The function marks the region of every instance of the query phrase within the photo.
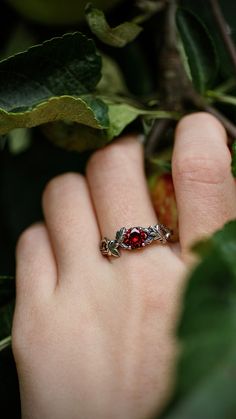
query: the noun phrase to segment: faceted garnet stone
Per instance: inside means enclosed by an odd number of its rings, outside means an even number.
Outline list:
[[[129,246],[133,249],[137,248],[142,247],[147,237],[147,235],[141,228],[135,227],[136,228],[131,228],[126,231],[125,237],[123,241],[125,245]]]

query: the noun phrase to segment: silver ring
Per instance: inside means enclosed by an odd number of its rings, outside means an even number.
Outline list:
[[[126,250],[132,250],[139,249],[151,244],[155,241],[159,241],[163,244],[167,243],[171,237],[172,233],[167,227],[162,224],[157,224],[148,228],[138,227],[133,227],[127,228],[123,227],[116,232],[115,240],[111,240],[105,237],[101,241],[100,245],[100,249],[101,253],[105,256],[109,256],[120,257],[120,253],[119,248]]]

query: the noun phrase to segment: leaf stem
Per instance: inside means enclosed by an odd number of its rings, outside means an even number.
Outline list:
[[[210,105],[206,105],[204,108],[205,111],[210,113],[216,117],[222,124],[225,128],[232,140],[233,138],[233,141],[236,137],[236,126],[227,118],[219,111],[215,108]],[[232,142],[231,140],[230,143]]]
[[[163,136],[165,132],[172,123],[172,121],[167,119],[159,119],[161,120],[156,120],[152,129],[148,137],[148,140],[146,144],[145,150],[145,154],[146,158],[148,158],[152,156],[157,148],[160,140],[162,136]]]
[[[169,5],[167,9],[165,26],[166,46],[168,48],[173,49],[171,48],[176,49],[176,45],[177,34],[175,20],[177,7],[176,0],[169,0]]]
[[[215,92],[223,94],[229,91],[230,91],[236,87],[236,80],[233,78],[231,78],[229,79],[214,89],[214,93]]]
[[[199,95],[196,91],[192,90],[192,91],[189,95],[188,99],[200,110],[211,113],[213,115],[220,121],[225,128],[231,138],[230,139],[230,143],[232,142],[231,140],[236,138],[236,125],[235,125],[224,115],[217,109],[208,102],[207,99]]]
[[[230,104],[236,106],[236,98],[235,96],[225,95],[220,93],[216,91],[212,91],[211,90],[207,91],[207,97],[221,103]]]
[[[11,345],[11,340],[12,342],[11,336],[9,336],[0,341],[0,351],[4,350],[6,348]]]
[[[136,7],[137,7],[142,10],[142,14],[138,15],[134,18],[133,18],[132,22],[139,25],[145,22],[149,19],[155,14],[163,10],[166,5],[167,0],[162,0],[158,2],[154,1],[140,0],[136,2]]]
[[[145,117],[151,119],[154,117],[158,118],[159,119],[168,119],[177,121],[184,115],[180,112],[174,111],[156,110],[142,110],[142,115],[145,115]]]
[[[230,31],[228,29],[228,25],[224,17],[218,0],[209,0],[212,10],[214,17],[220,32],[226,48],[227,48],[230,57],[236,73],[236,49],[233,41],[230,35]]]

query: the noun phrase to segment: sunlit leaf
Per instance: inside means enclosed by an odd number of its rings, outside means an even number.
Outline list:
[[[127,94],[128,91],[124,77],[120,68],[116,61],[107,55],[101,53],[102,59],[102,77],[100,81],[97,86],[96,90],[104,94]]]
[[[103,146],[121,134],[127,126],[133,122],[139,117],[152,118],[158,118],[177,119],[181,116],[176,112],[162,111],[139,107],[138,104],[124,102],[129,99],[119,98],[122,103],[117,103],[115,96],[114,99],[101,96],[102,101],[105,103],[108,109],[109,127],[103,130],[99,130],[79,124],[67,122],[63,122],[46,124],[42,129],[48,139],[58,146],[68,150],[83,151],[95,149]]]
[[[109,100],[104,99],[108,106],[109,110],[109,114],[110,126],[108,129],[107,134],[108,138],[112,138],[118,136],[124,129],[128,125],[135,120],[140,116],[143,116],[150,119],[157,118],[155,119],[161,118],[174,119],[178,120],[180,118],[180,114],[176,112],[160,111],[162,110],[156,109],[157,110],[152,109],[142,108],[137,105],[132,104],[123,102],[124,103],[119,103],[113,102]]]
[[[0,62],[0,134],[4,134],[15,128],[33,127],[51,121],[65,119],[87,125],[98,129],[107,128],[109,124],[106,105],[91,94],[95,88],[101,77],[101,58],[98,54],[93,42],[80,33],[67,34],[60,38],[55,38],[33,47],[26,51]]]
[[[114,28],[111,28],[107,21],[103,11],[96,8],[90,3],[86,8],[86,18],[92,32],[104,43],[114,47],[124,47],[128,43],[132,41],[141,33],[142,29],[140,26],[133,22],[125,22]]]

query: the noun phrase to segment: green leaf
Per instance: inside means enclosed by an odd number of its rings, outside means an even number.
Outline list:
[[[206,96],[212,100],[214,101],[223,103],[231,105],[236,106],[236,97],[234,96],[227,95],[223,94],[222,93],[215,90],[213,91],[209,90],[206,92]]]
[[[22,128],[18,128],[20,129],[15,129],[11,131],[8,135],[7,140],[8,138],[8,143],[9,151],[13,154],[19,154],[26,151],[32,144],[32,132],[30,129]]]
[[[108,141],[107,137],[104,130],[99,130],[85,126],[85,125],[74,123],[60,121],[58,122],[50,123],[42,126],[42,130],[48,140],[55,144],[57,146],[65,149],[70,151],[85,152],[83,151],[93,150],[105,146]]]
[[[202,261],[193,272],[187,286],[184,303],[184,307],[179,329],[179,337],[181,341],[182,352],[178,369],[177,384],[172,404],[164,417],[166,419],[213,419],[232,418],[236,417],[236,400],[235,396],[236,368],[236,221],[232,221],[208,240],[202,242],[195,246],[195,251],[202,257]]]
[[[135,23],[131,22],[125,22],[121,24],[114,28],[111,28],[108,23],[103,12],[95,7],[89,3],[85,10],[87,22],[93,34],[100,38],[98,39],[108,45],[119,48],[123,47],[132,41],[141,33],[142,29],[140,26]]]
[[[140,116],[142,116],[148,119],[159,118],[176,119],[177,121],[180,117],[180,114],[176,112],[160,111],[162,110],[144,109],[137,105],[126,103],[120,103],[112,102],[103,98],[103,100],[107,103],[109,110],[109,114],[110,126],[107,131],[107,135],[109,139],[119,136],[126,126],[133,122]]]
[[[46,124],[41,128],[48,139],[58,146],[66,149],[81,152],[83,151],[96,149],[104,146],[109,142],[120,135],[127,126],[141,116],[149,119],[158,118],[179,119],[181,115],[176,112],[170,112],[138,107],[138,104],[134,103],[128,98],[116,96],[107,97],[101,96],[102,101],[105,103],[108,109],[109,125],[108,129],[99,130],[78,124],[67,122],[61,122]],[[130,103],[126,103],[127,100]]]
[[[116,62],[112,58],[105,54],[101,54],[102,60],[102,77],[96,88],[97,91],[102,94],[127,94],[128,91],[125,80],[120,68]]]
[[[155,79],[153,72],[153,69],[148,58],[145,50],[142,46],[140,42],[134,42],[129,44],[118,52],[122,65],[122,70],[124,74],[127,85],[132,94],[137,97],[153,97],[153,92],[156,90]]]
[[[179,0],[179,5],[183,7],[191,12],[201,20],[204,24],[210,36],[214,43],[219,64],[219,70],[220,74],[224,77],[235,77],[235,70],[228,52],[227,48],[225,48],[225,44],[216,22],[211,12],[209,2],[205,0],[190,1],[188,0]],[[232,27],[232,35],[236,40],[235,33],[235,16],[236,18],[234,3],[230,0],[220,0],[221,5],[223,13],[230,24],[234,21],[234,25],[230,27]]]
[[[195,87],[200,93],[204,93],[213,83],[216,77],[218,71],[219,63],[213,42],[203,23],[193,14],[185,9],[179,8],[176,15],[176,20],[179,32],[190,70],[193,83]]]
[[[52,121],[67,119],[73,121],[90,126],[91,127],[99,129],[108,128],[109,123],[106,105],[92,96],[84,96],[80,98],[74,98],[70,96],[62,96],[57,98],[55,97],[48,100],[37,105],[31,110],[19,113],[11,112],[7,112],[0,109],[0,134],[4,134],[15,128],[20,128],[24,127],[28,128],[40,125]]]
[[[158,12],[164,9],[165,5],[164,2],[158,2],[155,0],[139,0],[138,2],[137,0],[136,7],[138,7],[142,12],[142,14],[134,18],[133,21],[134,22],[138,24],[140,24],[144,22],[149,19]]]
[[[127,126],[135,120],[138,116],[142,114],[142,113],[141,109],[138,109],[126,103],[109,103],[109,114],[110,126],[107,133],[108,138],[111,139],[120,135],[125,128]]]
[[[7,0],[15,9],[25,17],[32,20],[37,22],[49,24],[64,25],[74,24],[80,21],[84,18],[84,9],[87,3],[87,0],[17,0]],[[94,0],[94,4],[99,8],[107,10],[113,7],[122,0]]]
[[[7,336],[7,337],[1,340],[0,341],[0,352],[5,349],[11,345],[11,336]]]
[[[232,146],[232,173],[235,178],[236,178],[236,142],[235,140]]]
[[[0,134],[4,134],[15,128],[33,127],[51,121],[66,119],[99,129],[106,128],[109,124],[106,105],[100,100],[91,95],[101,77],[101,59],[96,50],[94,43],[79,32],[71,34],[67,34],[60,38],[55,38],[33,47],[27,51],[16,55],[0,62]]]
[[[101,77],[101,57],[97,52],[93,41],[79,32],[65,34],[63,37],[57,37],[47,41],[42,44],[34,46],[25,51],[0,62],[1,86],[0,104],[10,110],[22,108],[22,92],[24,92],[24,106],[33,106],[35,101],[32,92],[36,95],[36,101],[42,101],[52,96],[69,95],[77,95],[89,93],[95,88]],[[17,92],[12,92],[14,88]]]

